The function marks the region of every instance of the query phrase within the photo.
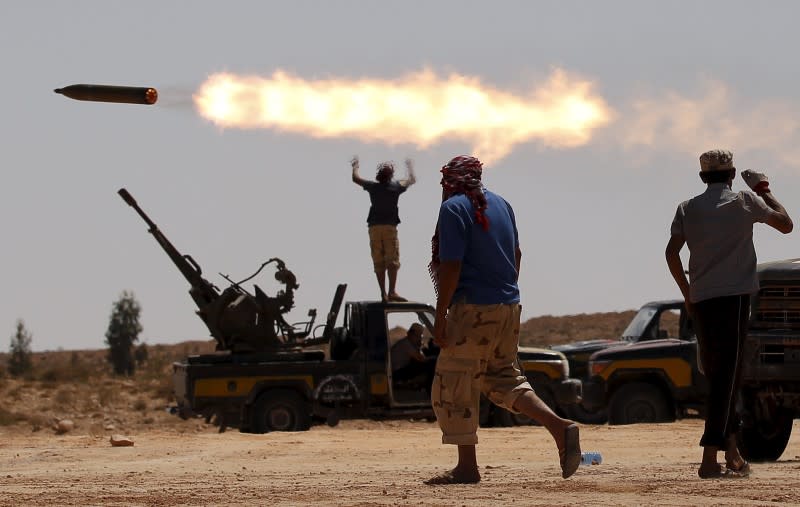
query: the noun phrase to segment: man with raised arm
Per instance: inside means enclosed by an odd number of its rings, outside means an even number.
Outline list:
[[[700,178],[707,186],[704,192],[678,205],[671,227],[671,234],[665,252],[668,267],[684,298],[697,335],[699,360],[709,385],[704,433],[700,441],[703,452],[698,474],[702,478],[716,478],[728,475],[748,475],[750,467],[740,454],[736,437],[739,421],[735,408],[740,379],[741,353],[749,319],[750,295],[759,290],[756,253],[753,242],[753,223],[764,223],[785,234],[793,230],[793,222],[771,191],[767,177],[763,173],[747,170],[742,172],[742,178],[753,191],[734,192],[731,188],[736,172],[731,151],[714,149],[700,155]],[[685,244],[689,250],[689,275],[688,280],[679,254]],[[717,461],[717,453],[724,449],[726,465],[724,469]]]
[[[398,206],[399,196],[416,182],[412,160],[406,158],[407,178],[403,180],[394,180],[394,166],[392,162],[381,162],[377,167],[375,181],[368,181],[359,176],[359,160],[357,156],[351,160],[352,174],[352,181],[368,192],[371,204],[367,219],[373,268],[378,281],[382,301],[402,302],[407,300],[396,292],[397,275],[400,267],[399,246],[397,226],[400,222]],[[386,290],[387,273],[389,282],[388,294]]]

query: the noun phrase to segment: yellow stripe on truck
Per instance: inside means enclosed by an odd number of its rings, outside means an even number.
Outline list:
[[[314,386],[313,376],[264,376],[242,377],[226,377],[203,379],[199,379],[195,382],[194,389],[194,393],[195,397],[239,397],[247,395],[257,383],[264,381],[302,381],[306,383],[311,390]]]
[[[526,374],[535,371],[543,373],[552,379],[558,379],[562,377],[563,365],[559,362],[551,363],[540,361],[530,360],[532,361],[519,361]]]
[[[383,374],[373,374],[370,378],[370,393],[374,395],[383,395],[388,394],[388,379],[387,375]]]
[[[635,369],[640,369],[663,370],[672,381],[676,387],[688,387],[692,385],[692,369],[688,362],[684,360],[676,358],[666,358],[662,359],[646,359],[624,360],[615,360],[599,374],[606,381],[616,370]]]

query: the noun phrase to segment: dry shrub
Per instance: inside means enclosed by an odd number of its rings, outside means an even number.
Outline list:
[[[162,345],[154,345],[149,352],[148,359],[137,372],[137,377],[148,380],[159,379],[170,375],[172,362],[176,360],[176,355],[173,349],[168,349]]]
[[[18,401],[22,399],[22,395],[25,387],[23,384],[19,384],[13,388],[8,392],[8,396],[12,399],[16,401]]]
[[[39,388],[44,391],[41,395],[44,397],[49,397],[51,394],[45,391],[51,391],[57,389],[61,385],[59,382],[51,380],[44,380],[39,383]]]
[[[144,398],[139,398],[134,402],[133,407],[134,409],[140,411],[145,411],[147,408],[147,402]]]
[[[54,398],[54,402],[57,408],[66,408],[70,407],[74,404],[75,400],[75,394],[73,389],[69,387],[63,386],[56,391]]]
[[[169,401],[173,400],[173,388],[171,376],[163,375],[150,384],[150,388],[149,390],[152,397]]]
[[[101,406],[106,408],[110,406],[112,402],[116,397],[116,390],[111,386],[105,384],[100,386],[97,390],[97,396],[98,402]]]
[[[48,366],[42,369],[39,379],[45,382],[61,384],[67,382],[87,382],[91,376],[89,370],[78,361],[67,360],[63,358],[60,360],[51,362]]]
[[[5,426],[12,425],[25,420],[25,417],[19,414],[17,414],[8,410],[4,407],[0,405],[0,426]]]

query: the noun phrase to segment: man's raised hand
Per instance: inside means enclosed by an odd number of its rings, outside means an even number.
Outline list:
[[[762,193],[769,190],[769,181],[767,176],[763,173],[747,169],[741,172],[741,176],[745,182],[755,193],[760,195]]]

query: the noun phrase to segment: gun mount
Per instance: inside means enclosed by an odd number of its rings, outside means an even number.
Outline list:
[[[301,329],[286,322],[283,315],[291,310],[294,305],[294,292],[299,286],[294,275],[280,258],[272,258],[263,263],[255,273],[240,281],[233,281],[226,275],[219,274],[231,284],[222,291],[203,277],[199,264],[189,255],[180,253],[140,207],[128,191],[123,188],[117,192],[127,204],[134,208],[147,224],[151,233],[189,283],[189,293],[197,306],[197,314],[203,321],[217,343],[216,349],[236,353],[261,353],[286,348],[294,348],[320,340],[305,340],[313,328],[316,310],[309,310],[310,321],[302,323]],[[242,284],[254,278],[268,265],[274,263],[276,267],[275,279],[285,286],[272,298],[255,285],[253,295],[243,288]]]

